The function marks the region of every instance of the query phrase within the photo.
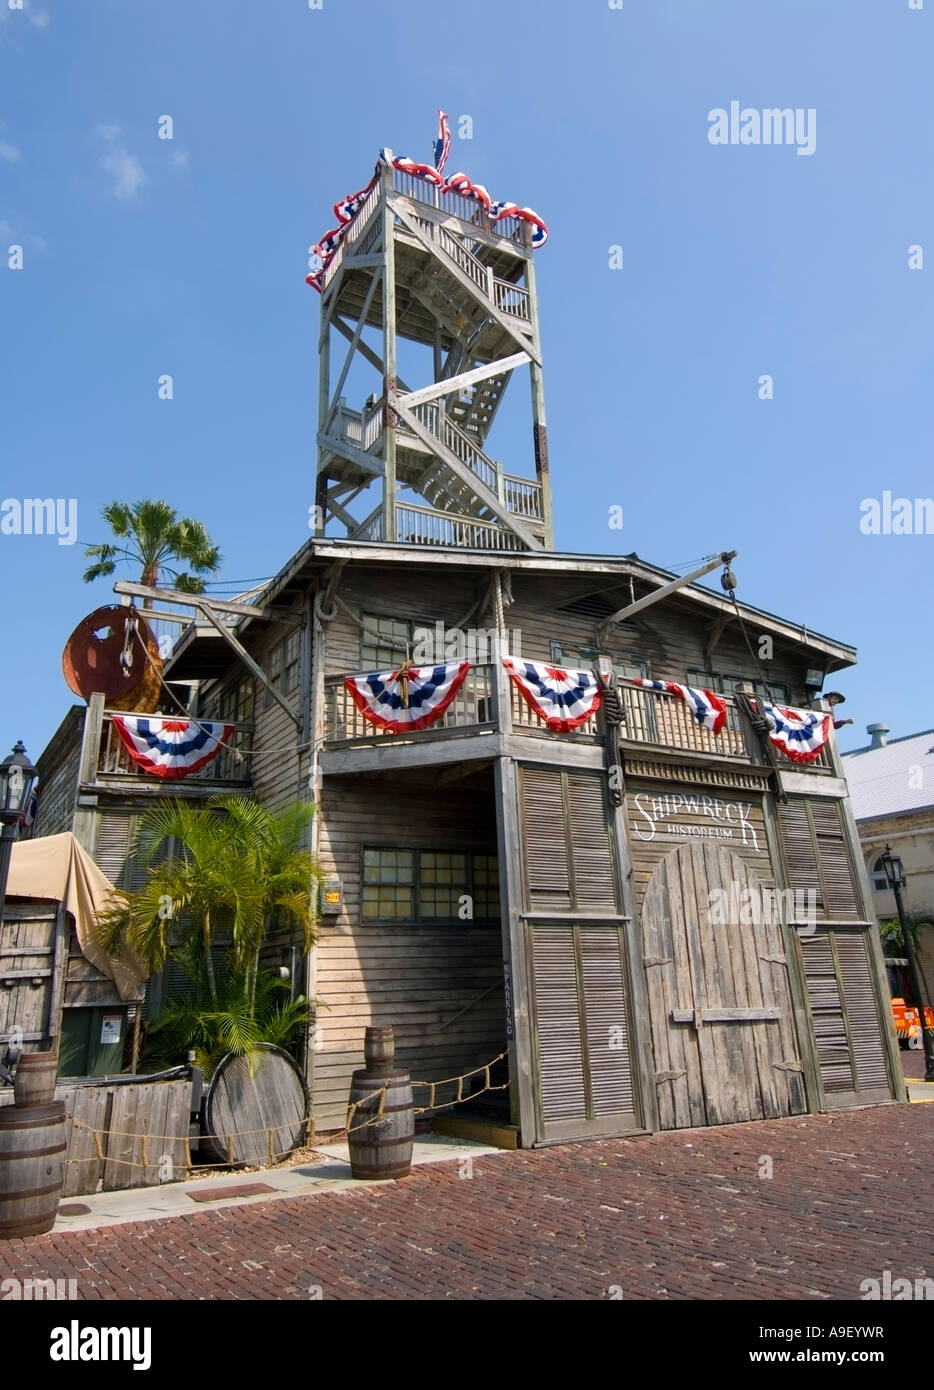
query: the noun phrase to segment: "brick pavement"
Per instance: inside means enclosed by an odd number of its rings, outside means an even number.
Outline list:
[[[934,1276],[934,1200],[930,1175],[934,1106],[904,1106],[489,1155],[474,1161],[473,1177],[462,1177],[457,1162],[422,1166],[405,1181],[92,1230],[0,1243],[0,1277],[76,1278],[82,1299],[303,1299],[318,1287],[324,1299],[601,1299],[616,1285],[626,1299],[856,1299],[862,1278]],[[772,1158],[773,1178],[758,1177],[762,1156]]]

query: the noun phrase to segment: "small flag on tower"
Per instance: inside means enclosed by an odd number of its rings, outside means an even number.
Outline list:
[[[438,131],[438,137],[434,144],[434,165],[438,172],[442,173],[449,155],[451,146],[451,134],[448,121],[448,114],[439,109],[437,114],[439,118]]]

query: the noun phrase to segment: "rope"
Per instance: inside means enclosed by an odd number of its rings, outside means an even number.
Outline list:
[[[185,1144],[187,1169],[192,1167],[188,1134],[158,1135],[108,1129],[98,1129],[77,1117],[70,1116],[72,1126],[92,1134],[97,1160],[102,1163],[116,1164],[145,1170],[159,1165],[148,1162],[147,1141],[154,1140],[164,1143]],[[429,1105],[412,1107],[415,1115],[450,1107],[489,1092],[508,1090],[509,1082],[498,1085],[491,1084],[491,1068],[508,1055],[505,1049],[490,1061],[466,1073],[433,1082],[410,1081],[412,1089],[429,1089]],[[328,1143],[334,1142],[382,1121],[385,1115],[386,1096],[391,1087],[391,1082],[348,1105],[347,1126],[328,1135]],[[140,1140],[141,1161],[113,1156],[105,1153],[102,1140],[106,1137]],[[285,1121],[279,1124],[246,1131],[238,1131],[236,1137],[240,1139],[265,1134],[270,1162],[276,1162],[273,1136],[281,1130],[290,1130],[295,1122]],[[453,1100],[436,1104],[437,1088],[457,1083],[457,1095]],[[480,1073],[484,1074],[484,1086],[467,1096],[463,1094],[463,1082]],[[214,1141],[231,1155],[234,1136],[205,1134],[201,1138]],[[210,1162],[214,1169],[242,1167],[251,1160],[229,1160],[225,1162]],[[358,1124],[353,1123],[359,1110],[373,1105],[376,1100],[376,1112]],[[65,1163],[75,1165],[87,1164],[88,1159],[68,1159]]]

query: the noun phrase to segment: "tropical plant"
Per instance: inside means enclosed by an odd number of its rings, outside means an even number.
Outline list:
[[[883,948],[883,953],[886,958],[900,958],[905,956],[904,934],[898,917],[879,921],[879,927]],[[917,950],[918,943],[918,924],[909,918],[909,929],[911,933],[912,943]]]
[[[148,870],[146,881],[138,892],[116,894],[114,904],[97,919],[102,945],[114,955],[126,944],[136,951],[153,971],[161,970],[171,955],[197,987],[184,1006],[168,1010],[173,1039],[189,1027],[191,1045],[211,1050],[208,1038],[221,1038],[228,1051],[249,1050],[250,1039],[272,1041],[267,1032],[294,1032],[304,1019],[304,999],[278,1011],[270,1003],[275,991],[259,965],[263,943],[274,920],[297,927],[306,952],[314,942],[314,887],[319,877],[318,865],[305,847],[313,806],[299,802],[274,812],[243,796],[225,793],[211,797],[204,809],[176,800],[154,808],[142,819],[132,857]],[[229,969],[218,978],[213,948],[226,946]]]
[[[114,574],[118,562],[135,563],[141,567],[139,583],[156,588],[166,576],[177,590],[188,593],[204,593],[204,575],[215,573],[221,566],[221,554],[200,522],[191,518],[179,518],[173,508],[164,500],[146,500],[131,504],[114,501],[102,508],[102,515],[119,544],[111,542],[85,546],[85,557],[94,561],[82,575],[86,583]],[[173,561],[181,562],[186,568],[174,568]]]
[[[242,972],[232,971],[223,974],[217,983],[217,1003],[215,1007],[207,1007],[201,990],[195,987],[192,992],[172,1001],[149,1030],[150,1042],[148,1054],[156,1064],[171,1065],[188,1052],[193,1050],[195,1062],[209,1078],[226,1054],[249,1055],[260,1042],[290,1050],[306,1029],[311,1017],[308,1001],[302,996],[292,1000],[288,982],[279,978],[271,971],[260,969],[252,982],[252,993],[246,988]]]

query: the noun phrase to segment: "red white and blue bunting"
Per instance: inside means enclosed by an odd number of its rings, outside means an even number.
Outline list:
[[[569,732],[587,721],[599,708],[601,696],[597,680],[590,672],[567,671],[562,668],[529,661],[521,661],[503,656],[502,661],[511,679],[529,706],[553,732]]]
[[[212,761],[230,737],[234,728],[233,724],[202,722],[185,719],[168,719],[114,714],[111,719],[130,757],[151,775],[168,780],[182,779]]]
[[[436,722],[443,714],[460,689],[472,664],[468,661],[421,667],[403,667],[396,671],[345,677],[344,683],[355,705],[368,721],[385,730],[398,733],[422,729]]]
[[[533,210],[510,201],[494,200],[483,185],[474,183],[460,170],[446,179],[442,173],[451,148],[451,137],[447,113],[439,111],[439,133],[434,145],[434,166],[396,155],[388,146],[380,150],[379,162],[423,180],[444,193],[451,193],[478,202],[493,223],[508,218],[526,222],[531,227],[531,245],[536,249],[544,245],[549,235],[547,225]],[[306,283],[321,292],[323,274],[341,242],[352,219],[377,182],[378,170],[366,187],[334,203],[333,209],[338,225],[327,232],[310,250],[321,262],[320,267],[306,276]]]
[[[832,723],[832,715],[777,706],[763,702],[762,709],[771,729],[768,740],[792,761],[799,763],[811,763],[818,757],[828,740]]]
[[[727,713],[724,701],[710,690],[701,690],[672,682],[638,678],[633,682],[643,688],[669,692],[684,701],[693,712],[699,723],[715,734],[720,732],[726,720]]]

